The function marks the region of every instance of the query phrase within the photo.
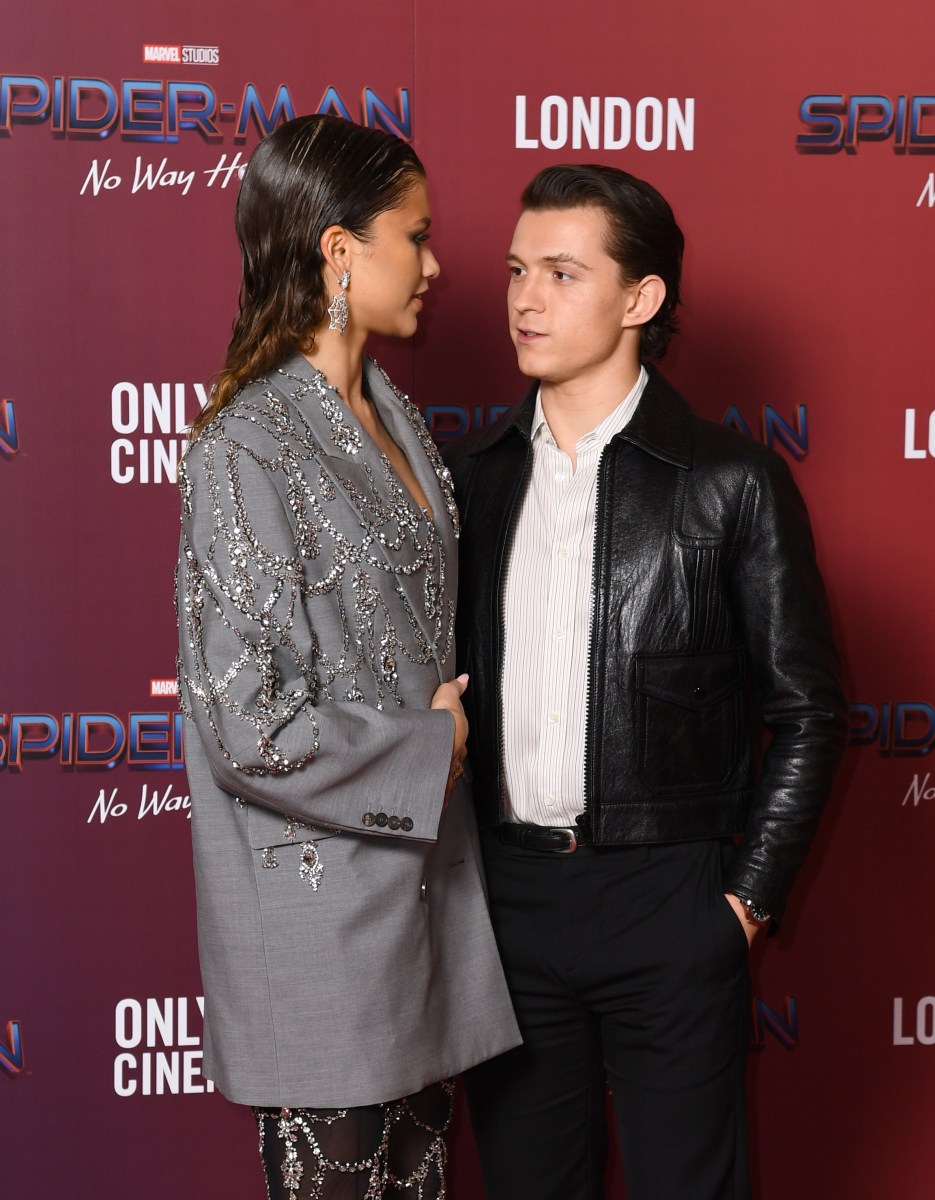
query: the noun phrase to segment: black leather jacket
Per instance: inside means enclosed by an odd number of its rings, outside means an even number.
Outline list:
[[[825,596],[804,503],[782,458],[752,440],[698,417],[654,369],[631,423],[604,449],[598,479],[585,779],[585,812],[579,819],[584,840],[597,844],[649,843],[743,835],[726,888],[780,916],[825,804],[846,738],[847,712]],[[480,822],[489,826],[502,820],[502,574],[531,463],[530,435],[537,383],[525,397],[490,428],[456,442],[446,452],[462,517],[458,637],[461,666],[472,678],[464,700],[471,729],[469,747]]]

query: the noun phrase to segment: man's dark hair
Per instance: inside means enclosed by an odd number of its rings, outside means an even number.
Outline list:
[[[619,169],[599,164],[562,164],[543,169],[533,178],[522,194],[521,203],[525,210],[567,209],[584,206],[600,208],[607,217],[606,251],[617,262],[624,283],[630,285],[651,274],[660,275],[666,286],[666,298],[656,315],[642,327],[641,357],[652,360],[660,359],[665,355],[671,335],[679,329],[675,308],[681,302],[680,282],[684,237],[665,198],[649,184]]]

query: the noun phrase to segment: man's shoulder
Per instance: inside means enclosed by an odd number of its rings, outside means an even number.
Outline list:
[[[692,489],[702,495],[736,496],[769,495],[778,503],[799,502],[799,492],[792,470],[783,456],[753,437],[693,413],[690,418],[692,429]]]
[[[691,416],[693,443],[696,458],[712,465],[733,463],[755,469],[773,453],[764,445],[750,436],[708,418],[703,417],[692,411]]]

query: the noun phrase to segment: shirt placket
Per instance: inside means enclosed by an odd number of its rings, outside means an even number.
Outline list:
[[[576,449],[577,467],[573,472],[570,458],[548,438],[545,445],[548,461],[545,483],[551,495],[552,522],[547,613],[548,649],[543,666],[537,782],[537,791],[546,822],[554,822],[556,813],[578,805],[578,798],[567,795],[562,785],[564,756],[567,752],[568,725],[566,707],[575,606],[588,496],[593,471],[586,443]]]

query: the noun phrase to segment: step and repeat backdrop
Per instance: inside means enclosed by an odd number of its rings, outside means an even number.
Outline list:
[[[523,185],[543,165],[569,160],[610,162],[654,182],[670,200],[687,237],[683,327],[664,369],[700,412],[770,444],[788,459],[810,506],[847,668],[853,732],[841,779],[781,936],[754,951],[750,1062],[755,1178],[761,1200],[922,1200],[935,1191],[935,952],[930,927],[935,907],[935,565],[935,361],[931,339],[935,269],[935,16],[923,0],[706,4],[542,0],[533,8],[404,0],[297,4],[167,0],[151,10],[106,0],[67,6],[42,0],[6,14],[0,54],[0,468],[2,663],[0,667],[0,948],[0,1193],[14,1200],[206,1197],[246,1200],[263,1195],[251,1120],[203,1079],[183,723],[175,709],[172,579],[178,535],[177,461],[229,340],[240,270],[231,222],[240,174],[261,136],[292,115],[327,110],[412,140],[428,168],[441,273],[414,343],[375,347],[378,359],[419,404],[439,442],[490,422],[522,389],[505,325],[506,255]],[[482,1198],[469,1122],[460,1107],[451,1146],[453,1200]],[[623,1188],[615,1161],[607,1194]]]

